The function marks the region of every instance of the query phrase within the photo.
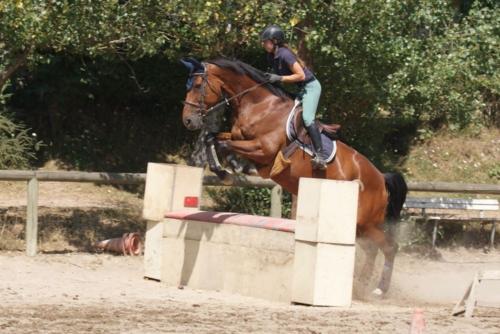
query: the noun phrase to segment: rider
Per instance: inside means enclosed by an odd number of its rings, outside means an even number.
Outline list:
[[[273,73],[267,73],[269,82],[274,83],[278,82],[289,83],[296,83],[298,87],[303,91],[302,95],[303,111],[302,116],[305,127],[312,141],[315,151],[315,156],[312,162],[314,167],[320,169],[325,169],[326,166],[320,132],[314,120],[321,93],[321,86],[319,82],[315,77],[311,70],[307,68],[285,42],[285,34],[278,25],[270,25],[261,32],[261,39],[262,45],[267,53],[268,60],[273,69]]]

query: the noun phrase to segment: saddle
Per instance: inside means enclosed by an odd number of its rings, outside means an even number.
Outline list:
[[[290,144],[283,149],[283,152],[286,157],[290,156],[297,147],[301,148],[305,152],[312,156],[315,154],[311,140],[304,125],[302,116],[303,110],[300,100],[296,100],[294,105],[287,120],[286,127],[286,134]],[[327,125],[316,120],[316,124],[320,132],[325,156],[323,157],[328,163],[334,158],[336,150],[336,141],[340,136],[340,125],[336,124]]]
[[[295,134],[294,139],[304,144],[312,144],[311,140],[304,125],[302,116],[303,110],[301,105],[297,105],[295,112],[289,126],[293,126]],[[340,133],[341,125],[337,124],[327,124],[323,123],[318,120],[314,120],[320,132],[325,136],[332,140],[338,140],[340,137]]]

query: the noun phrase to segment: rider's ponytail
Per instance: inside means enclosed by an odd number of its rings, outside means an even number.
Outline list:
[[[298,63],[300,64],[303,69],[307,67],[305,61],[300,58],[295,50],[286,43],[282,43],[282,44],[278,46],[283,47],[284,47],[288,49],[296,58]]]

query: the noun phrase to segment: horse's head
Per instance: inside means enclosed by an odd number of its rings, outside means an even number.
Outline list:
[[[213,75],[209,70],[210,66],[200,62],[192,58],[184,58],[180,61],[189,71],[189,77],[186,85],[187,91],[182,115],[183,123],[188,130],[197,130],[203,127],[205,117],[209,112],[213,106],[219,102],[222,96],[222,82]]]

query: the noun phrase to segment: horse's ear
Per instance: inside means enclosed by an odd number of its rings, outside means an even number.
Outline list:
[[[180,59],[180,61],[188,70],[191,75],[194,71],[195,67],[193,63],[188,60],[190,58],[184,58]]]
[[[200,62],[194,58],[190,57],[185,57],[181,59],[181,63],[185,66],[187,67],[190,72],[190,74],[204,71],[204,65]]]

